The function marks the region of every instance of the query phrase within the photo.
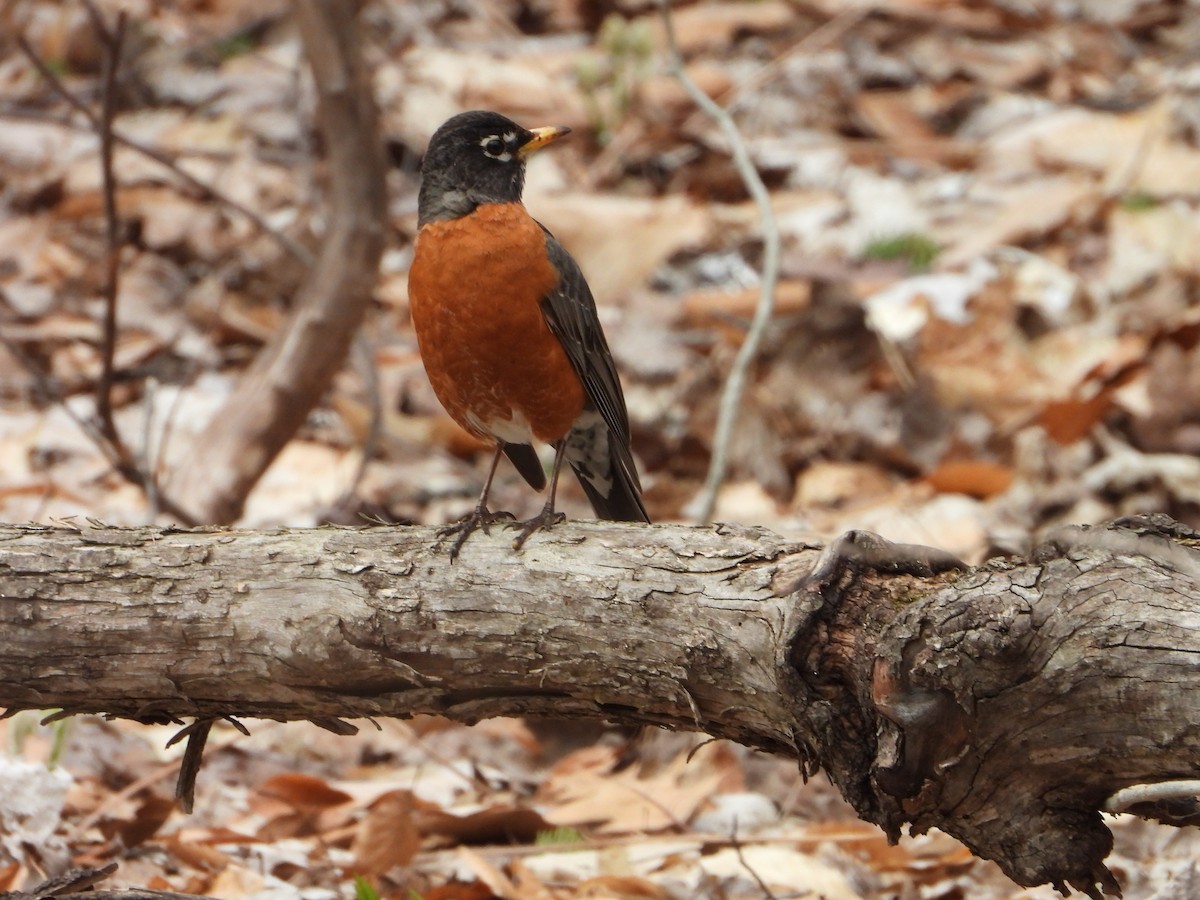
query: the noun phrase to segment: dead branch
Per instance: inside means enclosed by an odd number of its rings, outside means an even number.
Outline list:
[[[171,491],[198,522],[231,522],[239,516],[248,493],[269,464],[300,427],[342,363],[371,298],[381,252],[386,221],[384,155],[368,74],[359,52],[361,45],[353,5],[324,0],[305,0],[294,7],[318,96],[318,120],[329,167],[329,226],[319,259],[296,299],[296,311],[243,377],[232,397],[196,441],[190,458],[174,474]]]
[[[937,826],[999,864],[1017,883],[1070,885],[1095,897],[1117,885],[1103,863],[1112,843],[1099,811],[1124,787],[1200,777],[1200,732],[1193,726],[1200,646],[1200,568],[1196,535],[1166,520],[1144,519],[1065,531],[1027,560],[1002,560],[969,570],[942,554],[855,534],[825,553],[750,528],[564,524],[513,555],[507,534],[477,535],[453,567],[431,529],[389,528],[247,532],[0,527],[0,706],[103,713],[153,722],[237,716],[310,721],[345,734],[343,717],[442,714],[466,723],[497,714],[593,717],[707,732],[825,769],[860,814],[897,838],[905,825],[918,832]]]
[[[101,373],[96,386],[96,413],[101,433],[117,448],[123,447],[123,441],[113,419],[112,396],[115,350],[117,339],[117,308],[119,295],[121,238],[116,198],[116,180],[113,167],[113,129],[116,107],[116,78],[119,70],[127,20],[123,11],[118,14],[115,27],[109,31],[96,9],[89,5],[88,9],[105,41],[105,54],[100,125],[101,164],[106,232],[106,251],[104,292],[105,308],[101,349]]]

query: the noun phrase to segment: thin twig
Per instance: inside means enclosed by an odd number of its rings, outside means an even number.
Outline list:
[[[106,438],[98,431],[95,422],[78,414],[70,405],[60,386],[46,370],[15,341],[0,329],[0,343],[9,353],[28,373],[34,382],[34,388],[47,400],[59,406],[67,416],[97,447],[110,465],[118,469],[120,462]]]
[[[157,396],[158,380],[150,376],[145,382],[143,406],[143,425],[140,445],[141,449],[137,463],[140,470],[146,474],[144,485],[150,520],[157,520],[160,510],[159,488],[157,478],[158,469],[155,455],[153,453],[154,442],[153,427],[155,419],[154,413]]]
[[[335,505],[338,509],[349,508],[360,487],[368,465],[376,451],[382,430],[383,416],[383,406],[382,391],[372,343],[360,332],[355,339],[353,350],[356,359],[356,366],[361,371],[369,400],[369,413],[370,417],[367,433],[361,447],[361,455],[352,478]]]
[[[773,316],[780,263],[780,235],[768,192],[751,159],[747,146],[731,116],[700,89],[687,73],[675,33],[668,0],[659,0],[668,44],[672,72],[696,104],[719,125],[728,140],[736,167],[759,212],[764,248],[760,296],[749,328],[728,375],[720,402],[711,460],[704,488],[695,503],[697,509],[695,517],[701,523],[710,521],[716,504],[717,494],[725,478],[732,432],[749,372],[764,334]]]
[[[1130,191],[1145,169],[1149,158],[1154,149],[1155,143],[1163,138],[1168,129],[1164,114],[1160,111],[1156,114],[1149,116],[1135,147],[1120,175],[1114,179],[1109,179],[1105,187],[1105,196],[1109,199],[1115,199],[1124,195]],[[1174,90],[1169,88],[1166,94],[1158,103],[1164,104],[1173,98]],[[1158,107],[1163,110],[1163,106]]]
[[[744,855],[742,843],[737,834],[737,822],[735,817],[730,838],[731,844],[743,868],[747,871],[763,892],[763,896],[769,900],[776,900],[776,896],[755,869],[749,864]]]
[[[114,142],[153,160],[166,168],[199,194],[199,199],[212,199],[247,219],[262,233],[269,235],[287,252],[306,267],[313,266],[314,258],[309,249],[271,225],[258,213],[211,185],[190,174],[163,150],[113,131]],[[94,131],[100,131],[97,115],[67,88],[21,34],[15,40],[19,48],[53,91],[73,109],[82,115]]]
[[[0,330],[0,343],[30,375],[34,379],[35,387],[48,400],[56,404],[96,447],[107,462],[125,479],[155,497],[159,509],[183,525],[192,526],[199,524],[193,515],[169,498],[163,495],[156,484],[153,472],[143,470],[130,454],[125,444],[115,445],[100,431],[94,418],[80,416],[71,406],[61,388],[51,375],[16,342]]]
[[[113,128],[116,105],[116,80],[126,28],[125,11],[118,13],[115,28],[108,30],[97,10],[87,4],[94,26],[106,43],[104,63],[101,114],[98,122],[101,154],[102,183],[106,229],[106,259],[104,293],[105,308],[102,326],[101,357],[101,372],[96,385],[96,414],[100,430],[115,447],[122,448],[123,442],[114,422],[112,402],[115,350],[117,339],[117,306],[119,289],[121,242],[120,224],[116,201],[116,180],[113,165]]]

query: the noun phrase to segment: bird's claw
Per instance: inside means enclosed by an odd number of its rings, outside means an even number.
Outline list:
[[[512,546],[515,551],[519,551],[527,539],[538,530],[547,529],[564,521],[566,517],[564,513],[556,512],[551,509],[544,509],[542,512],[532,518],[519,523],[514,523],[513,527],[520,526],[521,530],[512,542]]]
[[[456,522],[439,528],[437,534],[439,543],[452,535],[457,535],[450,549],[450,561],[455,561],[462,547],[469,536],[477,530],[481,530],[486,534],[490,534],[490,526],[498,521],[513,522],[515,518],[512,513],[505,511],[490,511],[483,507],[478,507]]]

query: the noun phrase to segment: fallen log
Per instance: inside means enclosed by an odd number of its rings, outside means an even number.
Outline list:
[[[1050,883],[1097,896],[1118,886],[1103,862],[1112,841],[1099,811],[1116,792],[1134,785],[1200,777],[1200,724],[1194,700],[1200,678],[1200,562],[1195,535],[1164,518],[1065,530],[1027,559],[1002,559],[969,569],[947,555],[854,532],[823,550],[753,528],[568,523],[536,536],[516,555],[503,528],[474,536],[454,565],[429,528],[330,528],[243,532],[209,529],[0,527],[0,707],[99,713],[151,722],[250,716],[354,730],[345,718],[439,714],[465,723],[496,715],[587,717],[700,731],[794,759],[808,773],[824,768],[858,813],[897,839],[903,827],[948,831],[1023,885]],[[1133,810],[1180,824],[1197,821],[1192,806],[1177,800],[1149,800]]]

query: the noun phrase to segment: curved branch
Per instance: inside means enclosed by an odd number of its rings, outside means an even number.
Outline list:
[[[745,339],[739,348],[729,372],[719,403],[717,424],[713,438],[713,451],[704,486],[694,503],[696,520],[705,523],[712,521],[718,493],[726,478],[729,450],[737,415],[740,410],[746,382],[764,336],[774,314],[781,255],[781,236],[768,191],[752,160],[748,147],[731,115],[703,91],[687,73],[676,37],[668,0],[659,0],[671,62],[671,71],[700,109],[719,125],[729,144],[734,164],[758,210],[764,246],[760,294]]]
[[[294,8],[318,93],[318,121],[329,164],[329,228],[316,266],[296,299],[296,312],[245,374],[229,401],[197,439],[190,459],[175,472],[170,490],[180,505],[190,511],[192,521],[224,523],[238,519],[249,491],[317,403],[346,356],[351,341],[369,305],[383,245],[386,218],[384,153],[369,78],[359,52],[360,44],[353,5],[329,0],[299,0]]]

